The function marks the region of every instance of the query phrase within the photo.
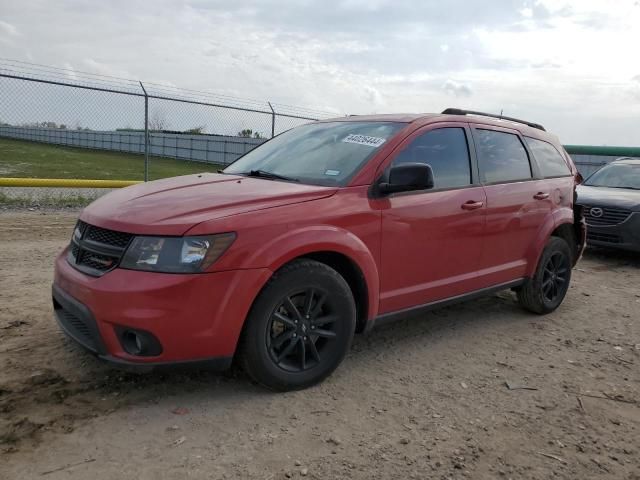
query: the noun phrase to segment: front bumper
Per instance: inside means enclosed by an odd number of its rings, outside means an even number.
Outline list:
[[[104,359],[120,365],[150,367],[177,363],[196,362],[217,368],[228,367],[234,354],[242,326],[254,299],[272,273],[269,269],[254,269],[183,275],[116,269],[98,278],[88,276],[76,270],[67,263],[65,250],[56,260],[52,294],[56,319],[65,333],[94,354]],[[127,329],[148,332],[160,343],[159,353],[152,355],[132,355],[125,350],[121,332]]]
[[[608,226],[587,224],[587,242],[589,245],[620,249],[630,251],[640,252],[640,212],[634,212],[623,222],[619,224]]]

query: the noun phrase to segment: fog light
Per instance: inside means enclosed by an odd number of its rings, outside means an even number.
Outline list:
[[[134,355],[141,355],[143,352],[143,342],[139,335],[132,331],[127,330],[123,333],[122,338],[123,347],[127,353]]]
[[[118,335],[122,346],[126,353],[136,356],[156,356],[162,353],[162,348],[159,342],[151,333],[144,331],[125,328],[119,328]]]

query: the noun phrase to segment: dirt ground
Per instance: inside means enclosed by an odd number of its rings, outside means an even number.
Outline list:
[[[67,243],[78,211],[0,211],[0,479],[46,479],[323,478],[378,479],[401,478],[493,478],[640,479],[640,256],[590,250],[575,271],[570,293],[559,311],[542,318],[522,311],[510,292],[433,312],[422,318],[407,319],[356,338],[352,350],[338,371],[321,385],[305,391],[283,394],[269,393],[251,384],[241,373],[218,374],[185,370],[141,375],[110,369],[65,339],[53,320],[50,297],[53,258]]]

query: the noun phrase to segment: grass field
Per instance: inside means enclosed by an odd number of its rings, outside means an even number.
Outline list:
[[[144,156],[124,153],[85,149],[3,138],[0,138],[0,177],[57,178],[134,180],[144,180]],[[156,157],[149,157],[149,179],[155,179],[208,171],[215,171],[222,167],[219,165]]]

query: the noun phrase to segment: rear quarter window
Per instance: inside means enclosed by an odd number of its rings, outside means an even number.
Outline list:
[[[524,138],[535,159],[540,169],[542,176],[547,177],[570,176],[571,172],[565,160],[555,147],[551,144],[547,142],[529,137]]]
[[[532,178],[532,173],[528,155],[526,149],[517,135],[509,133],[482,129],[476,129],[475,133],[476,147],[481,176],[485,183],[506,183],[516,181],[528,180]]]

